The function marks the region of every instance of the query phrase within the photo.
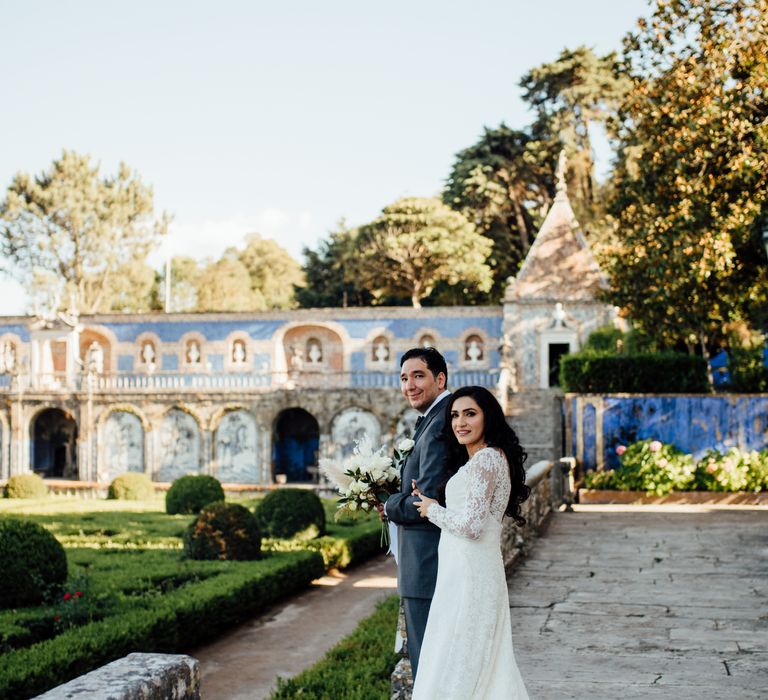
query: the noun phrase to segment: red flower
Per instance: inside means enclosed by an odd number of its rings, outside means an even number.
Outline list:
[[[61,616],[59,615],[55,615],[53,619],[55,620],[53,621],[59,621],[61,620]]]
[[[63,597],[65,601],[69,600],[72,596],[71,595],[68,591],[67,593],[65,593]]]
[[[74,596],[78,598],[82,596],[82,592],[78,591],[77,590],[74,594]]]

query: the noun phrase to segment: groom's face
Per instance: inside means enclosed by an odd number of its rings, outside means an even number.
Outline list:
[[[401,368],[401,390],[411,407],[421,412],[425,411],[444,390],[446,379],[445,375],[441,372],[434,376],[423,359],[415,357],[405,361]]]

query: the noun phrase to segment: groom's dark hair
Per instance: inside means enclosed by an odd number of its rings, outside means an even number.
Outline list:
[[[418,347],[407,350],[400,359],[400,368],[408,360],[414,358],[418,358],[423,360],[432,374],[436,378],[438,374],[442,372],[446,378],[446,387],[448,382],[448,371],[445,359],[438,350],[432,347]]]

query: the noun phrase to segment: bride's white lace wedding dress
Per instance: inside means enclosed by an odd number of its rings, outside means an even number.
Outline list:
[[[476,453],[446,484],[446,508],[435,504],[429,506],[428,519],[441,528],[437,581],[425,633],[413,695],[413,700],[528,700],[528,694],[514,658],[507,585],[500,548],[501,523],[510,495],[509,470],[505,456],[494,448],[484,448]]]

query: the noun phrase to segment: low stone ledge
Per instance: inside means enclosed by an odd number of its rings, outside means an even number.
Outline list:
[[[673,492],[663,496],[649,495],[641,491],[629,491],[602,489],[582,489],[578,489],[578,504],[667,505],[705,504],[716,505],[768,506],[768,492],[711,492],[707,491]]]
[[[132,653],[38,696],[36,700],[200,700],[200,674],[198,661],[190,656],[183,655]]]

